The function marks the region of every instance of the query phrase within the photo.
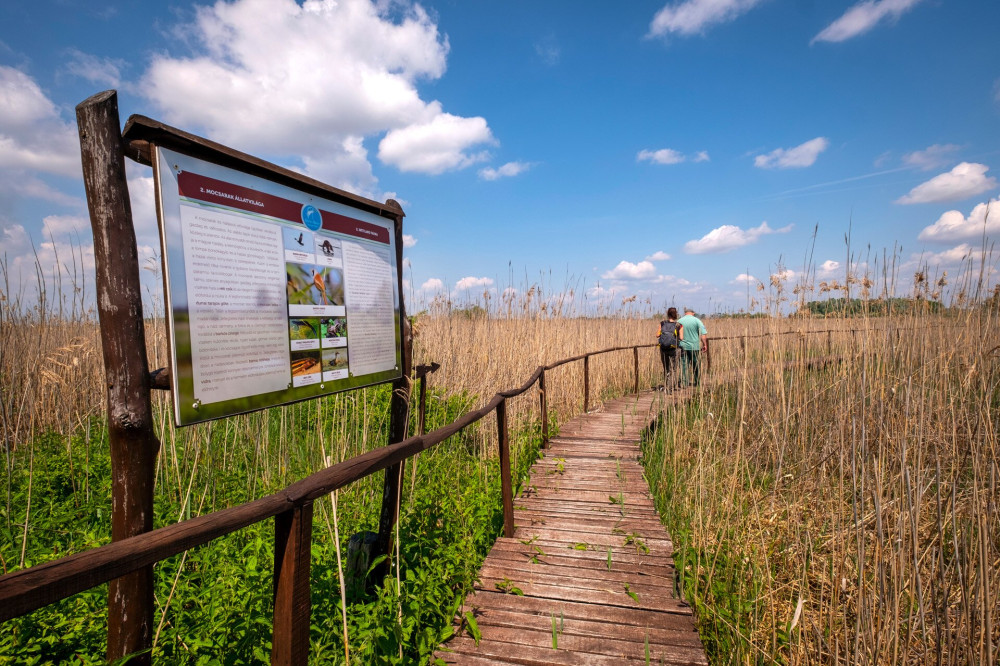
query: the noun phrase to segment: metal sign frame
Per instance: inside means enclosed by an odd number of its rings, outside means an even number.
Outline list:
[[[170,385],[173,390],[176,425],[181,426],[396,380],[403,375],[402,210],[394,200],[382,205],[141,116],[132,116],[122,135],[134,160],[153,166],[163,262],[168,331],[171,348]]]

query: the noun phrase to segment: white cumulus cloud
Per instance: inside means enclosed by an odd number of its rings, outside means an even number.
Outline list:
[[[498,168],[487,167],[482,169],[477,173],[482,180],[492,181],[505,177],[510,177],[518,175],[526,171],[531,167],[531,163],[519,162],[515,161],[506,163]]]
[[[665,261],[671,259],[671,255],[663,251],[658,251],[650,255],[645,258],[646,262],[653,261]]]
[[[378,157],[382,161],[395,166],[405,172],[417,172],[435,175],[451,170],[461,169],[489,158],[487,151],[470,152],[470,147],[484,145],[496,145],[495,140],[484,117],[465,118],[446,113],[439,113],[427,122],[412,124],[402,128],[390,130],[379,144]]]
[[[418,242],[416,238],[412,235],[404,234],[403,237],[403,244],[404,248],[410,248],[415,246]]]
[[[754,163],[757,168],[800,168],[812,166],[820,154],[827,149],[829,142],[825,137],[817,137],[798,146],[786,149],[779,148],[765,155],[756,155]]]
[[[1000,233],[1000,199],[994,199],[987,203],[981,203],[974,207],[969,216],[964,216],[959,210],[951,210],[946,212],[933,224],[923,229],[918,236],[919,240],[934,242],[949,242],[960,240],[981,238],[984,234],[994,236]]]
[[[648,161],[652,163],[669,165],[670,164],[677,164],[685,161],[685,156],[681,153],[675,150],[667,148],[653,151],[645,149],[640,151],[637,155],[637,162]]]
[[[436,278],[430,278],[421,285],[420,289],[424,292],[437,292],[441,291],[444,287],[444,283],[440,279]]]
[[[771,229],[765,220],[757,227],[744,230],[734,225],[724,225],[714,229],[700,239],[688,241],[684,247],[684,251],[689,254],[724,253],[743,246],[754,243],[762,236],[777,233],[786,233],[792,230],[793,225],[788,225],[779,229]]]
[[[690,159],[693,162],[702,162],[709,161],[709,156],[707,151],[700,151],[690,158],[684,154],[674,149],[664,148],[665,149],[652,150],[644,149],[638,152],[636,158],[637,162],[641,162],[645,161],[656,164],[669,165],[682,163]]]
[[[78,134],[74,124],[63,121],[57,108],[31,77],[14,68],[0,65],[0,176],[4,181],[13,178],[12,172],[32,171],[79,178],[81,174]],[[30,177],[28,180],[20,179],[21,186],[15,187],[13,182],[8,182],[6,188],[23,190],[29,186],[40,187],[39,192],[48,190],[41,183]]]
[[[615,268],[605,272],[602,276],[605,279],[632,280],[646,279],[655,277],[656,271],[655,267],[651,261],[645,260],[635,263],[622,260]]]
[[[650,25],[649,34],[653,36],[662,36],[670,34],[688,35],[699,34],[712,25],[733,20],[759,4],[763,0],[681,0],[683,1],[669,3],[657,12]]]
[[[69,53],[72,59],[65,66],[69,73],[96,84],[110,88],[118,88],[121,84],[122,78],[121,71],[125,64],[123,60],[100,57],[85,53],[72,48]]]
[[[842,42],[871,30],[883,19],[895,20],[922,0],[864,0],[852,6],[842,15],[813,38],[812,42]]]
[[[166,122],[188,129],[205,132],[213,139],[254,154],[301,156],[301,165],[310,175],[349,189],[371,192],[376,184],[363,141],[385,134],[379,149],[380,159],[403,170],[435,173],[464,167],[478,160],[476,145],[495,142],[484,118],[464,118],[446,113],[439,102],[422,100],[416,86],[420,81],[437,79],[444,75],[449,44],[422,6],[409,1],[329,0],[235,0],[198,8],[194,20],[180,28],[193,55],[156,54],[141,79],[140,90],[161,111]]]
[[[819,267],[818,272],[820,276],[829,277],[839,270],[841,265],[840,262],[833,260],[825,260]]]
[[[757,278],[750,274],[746,273],[741,273],[734,278],[730,283],[733,284],[755,284],[758,282]]]
[[[898,199],[895,203],[904,204],[912,204],[957,201],[981,194],[997,187],[997,180],[992,177],[987,177],[986,172],[990,169],[986,165],[975,163],[962,162],[956,166],[949,172],[940,174],[914,188],[906,195]]]
[[[461,279],[456,283],[455,290],[464,290],[472,288],[487,287],[492,286],[494,282],[493,279],[486,277],[478,277],[468,276]]]
[[[981,259],[984,253],[981,248],[965,243],[938,253],[933,253],[917,255],[912,255],[911,261],[904,265],[904,268],[911,266],[955,267],[969,260],[977,261]]]
[[[905,165],[915,167],[925,171],[940,167],[949,162],[954,154],[962,148],[954,144],[934,144],[923,150],[908,153],[903,156],[902,160]]]

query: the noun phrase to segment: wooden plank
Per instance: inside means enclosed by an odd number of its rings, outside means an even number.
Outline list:
[[[641,628],[633,629],[633,635],[638,634],[634,640],[630,637],[599,635],[565,631],[567,621],[563,620],[561,624],[563,631],[559,631],[560,621],[556,616],[554,632],[551,618],[548,627],[512,627],[485,622],[480,625],[482,636],[481,644],[485,642],[499,642],[517,645],[518,653],[526,646],[557,652],[561,651],[638,659],[644,659],[647,646],[649,650],[650,664],[656,664],[662,658],[669,663],[697,663],[700,655],[707,664],[701,643],[695,632],[683,632],[688,635],[681,639],[679,631],[659,643]],[[690,640],[690,634],[694,634],[694,645]]]
[[[685,602],[676,599],[667,601],[657,610],[637,609],[627,609],[615,606],[606,606],[563,600],[552,600],[507,594],[496,591],[480,590],[469,596],[465,601],[464,610],[493,609],[538,614],[548,617],[553,613],[558,617],[592,620],[596,622],[642,626],[652,626],[656,625],[673,628],[694,627],[691,622],[692,610]]]
[[[657,529],[662,530],[663,526],[658,517],[648,514],[644,515],[628,512],[623,518],[616,509],[611,516],[604,512],[588,510],[573,510],[573,507],[561,507],[560,503],[555,503],[551,506],[546,506],[542,503],[536,503],[536,508],[523,507],[515,511],[515,520],[528,521],[537,520],[561,520],[569,524],[576,522],[598,526],[607,526],[610,530],[619,525],[622,529],[629,529],[629,526],[638,526],[648,529]]]
[[[548,542],[558,544],[562,544],[567,547],[577,543],[585,543],[603,550],[607,547],[641,550],[641,546],[635,545],[629,546],[629,542],[635,544],[635,539],[642,539],[644,545],[651,550],[658,550],[669,555],[672,551],[672,542],[668,539],[663,538],[657,539],[650,537],[643,538],[641,535],[604,533],[593,530],[577,529],[557,529],[547,526],[537,526],[519,528],[515,537],[524,540],[536,539],[541,542]]]
[[[495,640],[483,640],[477,647],[471,638],[459,637],[448,643],[448,648],[454,651],[453,660],[445,663],[460,664],[466,663],[461,659],[466,655],[489,658],[496,663],[513,663],[528,666],[617,666],[623,664],[708,664],[703,650],[681,647],[675,648],[676,652],[669,652],[657,655],[656,659],[647,662],[644,656],[631,656],[624,654],[607,655],[551,648],[551,639],[548,647],[539,647],[534,645],[512,644]]]
[[[662,402],[658,395],[605,404],[600,412],[582,415],[562,427],[558,437],[551,437],[544,457],[537,461],[514,504],[515,538],[498,538],[479,571],[479,583],[462,608],[475,614],[481,637],[479,644],[468,635],[452,637],[435,655],[450,664],[514,663],[521,664],[630,664],[651,663],[708,663],[694,625],[691,609],[675,596],[672,540],[663,528],[639,462],[640,431],[648,426]]]
[[[516,539],[511,543],[502,544],[498,541],[491,550],[491,554],[507,551],[515,555],[519,554],[529,557],[538,552],[535,547],[548,548],[547,554],[559,554],[567,557],[588,558],[606,557],[607,548],[590,547],[586,549],[570,547],[579,542],[534,540],[528,539]],[[616,555],[634,564],[646,561],[650,559],[648,555],[640,553],[632,545],[627,549],[615,546],[611,548]],[[657,560],[668,560],[672,555],[661,551],[655,555]]]
[[[627,583],[638,595],[638,584],[648,588],[651,593],[668,597],[673,597],[674,584],[672,576],[647,576],[640,570],[619,568],[615,569],[587,568],[539,560],[539,563],[527,563],[520,567],[510,580],[515,584],[522,582],[539,582],[547,584],[557,584],[567,587],[578,587],[582,589],[599,589],[612,584]],[[494,560],[490,563],[485,563],[480,571],[481,580],[500,580],[508,576],[511,571],[509,560]]]
[[[656,593],[661,590],[640,582],[630,583],[627,590],[624,584],[613,583],[601,584],[599,580],[586,587],[572,587],[550,583],[518,580],[515,573],[515,579],[482,577],[475,588],[491,591],[501,591],[515,586],[526,596],[604,605],[617,606],[628,609],[657,610],[668,597]],[[633,593],[635,597],[630,596],[629,591]]]
[[[491,566],[506,567],[508,571],[521,569],[531,566],[550,566],[561,570],[570,569],[577,571],[579,576],[590,576],[594,571],[602,575],[607,571],[657,579],[672,586],[674,579],[674,570],[671,562],[663,563],[662,558],[657,558],[657,564],[643,564],[641,569],[636,569],[635,561],[631,561],[620,554],[613,554],[610,570],[607,565],[606,553],[599,558],[576,557],[558,552],[548,552],[531,557],[501,551],[492,553]]]
[[[653,618],[657,622],[651,622],[644,625],[621,624],[606,620],[591,620],[575,618],[567,618],[558,614],[543,614],[494,609],[481,609],[476,612],[477,621],[485,625],[551,631],[554,619],[560,635],[590,636],[601,637],[609,634],[609,622],[613,624],[612,633],[624,640],[642,643],[648,637],[651,643],[661,645],[670,644],[700,646],[701,642],[697,632],[693,631],[686,621],[679,622],[677,627],[667,628],[658,621],[663,618],[657,617]]]

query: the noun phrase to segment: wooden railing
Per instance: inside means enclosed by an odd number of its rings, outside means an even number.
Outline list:
[[[424,378],[435,366],[417,366],[417,377],[420,382],[420,434],[328,467],[277,492],[254,501],[184,521],[12,573],[0,577],[0,622],[6,621],[143,568],[253,524],[275,518],[274,594],[272,663],[306,664],[309,644],[310,586],[310,550],[313,503],[318,499],[363,478],[397,464],[445,440],[496,411],[503,498],[504,536],[513,536],[513,492],[506,402],[538,385],[543,449],[549,442],[549,427],[546,372],[573,362],[583,361],[584,412],[590,408],[590,357],[631,349],[634,361],[634,391],[638,393],[640,384],[639,349],[655,347],[656,343],[645,345],[613,347],[568,358],[538,368],[520,387],[496,393],[487,404],[430,433],[423,434]]]
[[[424,434],[425,376],[439,367],[437,363],[414,368],[419,385],[419,434],[328,467],[275,493],[247,503],[160,528],[97,548],[0,576],[0,622],[15,618],[168,558],[264,520],[275,518],[274,594],[272,663],[306,664],[309,643],[310,589],[310,549],[313,506],[314,501],[365,477],[398,464],[442,442],[495,411],[501,472],[504,536],[513,537],[513,482],[511,474],[507,401],[538,385],[542,448],[547,447],[549,439],[549,415],[545,372],[582,360],[583,411],[590,409],[590,357],[631,350],[634,363],[634,393],[640,390],[639,350],[658,347],[652,344],[608,348],[563,359],[538,368],[520,387],[497,392],[485,405],[430,433]],[[833,332],[848,332],[825,330],[753,335],[736,335],[708,338],[715,342],[739,340],[744,352],[747,339],[777,335],[826,334],[829,350]],[[710,368],[711,346],[706,353],[706,372]]]

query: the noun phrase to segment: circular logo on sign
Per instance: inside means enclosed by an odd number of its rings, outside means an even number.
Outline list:
[[[302,207],[301,216],[302,221],[307,228],[312,231],[316,231],[320,229],[322,225],[322,219],[320,211],[312,205],[307,204]]]

